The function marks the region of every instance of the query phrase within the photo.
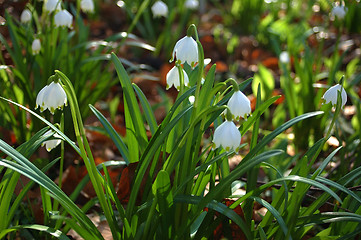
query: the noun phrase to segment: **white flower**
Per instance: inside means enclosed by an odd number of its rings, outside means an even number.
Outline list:
[[[198,61],[198,49],[197,42],[191,37],[185,36],[177,42],[174,48],[171,61],[173,61],[175,57],[182,62],[180,63],[183,64],[186,62],[193,67],[195,66],[195,65]]]
[[[344,19],[345,15],[346,15],[347,9],[345,6],[341,5],[336,5],[338,6],[334,6],[331,12],[332,15],[335,16],[339,19]]]
[[[46,146],[46,150],[49,152],[61,143],[61,140],[59,139],[55,139],[51,140],[48,140],[43,142],[42,145],[43,146],[45,145]],[[48,130],[43,136],[46,136],[54,134],[52,130]],[[61,138],[60,137],[56,132],[53,136],[53,137],[57,138]]]
[[[186,8],[193,10],[198,8],[199,4],[198,0],[186,0],[185,5]]]
[[[34,39],[32,43],[32,51],[33,55],[35,55],[39,53],[41,49],[41,43],[39,39]]]
[[[168,8],[166,4],[164,2],[160,1],[156,1],[151,8],[152,12],[154,17],[159,17],[164,16],[162,17],[167,17],[168,13]]]
[[[84,12],[88,12],[92,13],[94,10],[94,5],[93,0],[82,0],[80,3],[81,8]]]
[[[47,0],[45,3],[45,7],[46,11],[48,11],[50,13],[56,10],[61,10],[61,4],[60,0]]]
[[[346,104],[347,100],[347,94],[343,87],[339,84],[337,84],[334,86],[329,88],[324,94],[322,98],[323,99],[324,99],[326,104],[330,102],[331,102],[334,107],[337,104],[338,92],[341,91],[341,107],[342,107]]]
[[[191,95],[191,97],[190,95],[188,99],[191,104],[194,104],[195,100],[195,96]]]
[[[36,110],[40,105],[40,111],[42,112],[47,109],[54,115],[55,109],[62,109],[63,105],[67,105],[67,98],[66,94],[64,90],[59,83],[52,82],[51,84],[44,87],[38,94],[36,100]]]
[[[55,14],[54,19],[55,25],[58,27],[66,27],[71,28],[72,23],[73,19],[73,16],[66,10],[62,10]]]
[[[290,58],[288,52],[284,51],[282,52],[281,52],[279,56],[280,62],[286,64],[290,62]]]
[[[238,121],[240,117],[241,117],[246,119],[247,117],[251,112],[250,100],[240,91],[236,91],[229,100],[227,105],[231,111],[232,117],[235,117]]]
[[[237,150],[237,149],[240,145],[241,141],[241,135],[238,129],[232,121],[227,120],[219,126],[217,128],[214,133],[213,142],[215,146],[215,148],[222,146],[225,150],[229,151],[231,149],[238,151]]]
[[[31,21],[32,15],[30,10],[26,9],[25,8],[21,14],[20,19],[22,23],[26,23]]]
[[[175,66],[167,73],[166,78],[167,85],[166,88],[167,90],[173,86],[178,90],[180,89],[180,80],[179,71],[177,67]],[[187,74],[182,68],[184,79],[184,85],[187,86],[189,85],[189,79]]]

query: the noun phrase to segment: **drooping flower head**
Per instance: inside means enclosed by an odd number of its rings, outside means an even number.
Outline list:
[[[61,10],[61,1],[59,0],[48,0],[44,2],[45,6],[45,10],[50,13],[56,10]]]
[[[180,75],[178,68],[175,66],[167,73],[166,78],[167,85],[166,88],[167,90],[173,86],[179,91],[180,89]],[[184,85],[187,86],[189,85],[189,79],[187,74],[182,68],[184,79]]]
[[[21,12],[20,21],[23,23],[27,23],[31,21],[32,15],[29,9],[24,9],[22,13]]]
[[[153,14],[153,17],[167,17],[168,13],[168,6],[162,1],[157,1],[152,5],[151,10]]]
[[[337,84],[332,87],[329,88],[324,94],[322,98],[323,99],[324,99],[326,104],[330,102],[331,102],[333,106],[336,106],[337,104],[338,92],[341,91],[341,107],[342,107],[346,104],[347,100],[347,94],[343,87],[339,84]]]
[[[238,150],[236,149],[240,146],[241,140],[241,135],[238,129],[232,121],[230,121],[226,120],[226,121],[216,128],[213,139],[214,147],[215,148],[221,147],[228,151],[231,150]]]
[[[73,17],[68,11],[64,9],[55,14],[54,18],[54,22],[56,26],[57,27],[66,27],[71,28],[73,20]]]
[[[59,139],[55,139],[51,140],[43,141],[42,146],[45,146],[47,151],[49,152],[56,147],[61,143],[61,140]],[[56,133],[53,135],[53,131],[52,130],[49,130],[42,136],[46,136],[51,135],[56,138],[60,138],[60,136]]]
[[[199,1],[197,0],[186,0],[185,5],[186,8],[193,10],[197,9],[199,5]]]
[[[249,114],[251,113],[251,109],[250,100],[240,91],[236,91],[229,100],[227,105],[232,114],[232,118],[236,118],[234,119],[239,120],[241,117],[246,119]]]
[[[331,11],[331,15],[336,17],[337,18],[341,20],[342,18],[343,20],[346,14],[347,10],[347,8],[343,5],[337,5],[333,7]]]
[[[196,66],[195,65],[198,61],[198,47],[197,43],[192,37],[186,36],[185,36],[177,42],[174,48],[171,61],[172,61],[176,58],[183,64],[186,62],[192,67]]]
[[[38,94],[36,100],[36,105],[35,109],[37,109],[40,105],[40,111],[42,112],[46,110],[47,108],[53,115],[56,109],[62,109],[64,105],[67,105],[67,97],[65,92],[61,85],[57,82],[52,82],[51,84],[44,87]]]
[[[90,12],[90,13],[94,12],[94,5],[93,0],[83,0],[80,2],[80,6],[82,10],[82,11],[86,12]]]
[[[39,53],[41,49],[41,43],[39,39],[34,39],[32,43],[32,54],[35,55]]]

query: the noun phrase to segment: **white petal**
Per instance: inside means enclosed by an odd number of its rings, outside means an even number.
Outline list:
[[[44,105],[44,101],[43,99],[44,97],[44,92],[45,94],[47,87],[48,89],[48,85],[45,86],[45,87],[41,89],[37,96],[36,101],[36,105],[35,109],[39,107],[40,105],[41,109]]]
[[[61,140],[59,139],[54,139],[52,140],[48,140],[43,142],[42,145],[43,146],[45,145],[47,151],[49,152],[61,143]],[[48,136],[53,134],[53,137],[58,138],[56,137],[60,137],[59,135],[55,133],[54,135],[52,130],[48,130],[43,136]]]
[[[324,94],[322,98],[324,99],[326,104],[330,102],[331,102],[333,106],[337,104],[338,91],[341,91],[341,107],[342,107],[346,104],[347,100],[347,94],[343,87],[339,84],[337,84],[332,87],[329,88]],[[342,88],[342,92],[341,90]]]

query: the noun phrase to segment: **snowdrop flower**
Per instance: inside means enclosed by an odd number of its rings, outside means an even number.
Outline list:
[[[342,107],[346,104],[347,100],[347,94],[343,87],[339,84],[334,85],[336,86],[331,87],[326,91],[322,97],[322,99],[324,99],[326,104],[330,102],[331,102],[333,106],[336,106],[337,102],[338,94],[339,91],[341,91],[341,107]]]
[[[177,42],[174,48],[171,61],[173,61],[175,57],[183,64],[186,62],[193,67],[195,66],[195,65],[198,61],[198,46],[196,42],[192,37],[186,36],[185,36]]]
[[[198,0],[186,0],[185,5],[185,7],[189,9],[194,10],[198,8],[199,4]]]
[[[21,14],[20,19],[20,21],[23,23],[27,23],[31,21],[32,14],[31,14],[30,10],[26,9],[25,8]]]
[[[331,12],[332,15],[335,16],[339,19],[344,19],[345,15],[346,15],[347,9],[344,5],[336,5],[338,6],[334,6]]]
[[[177,67],[175,66],[167,73],[166,78],[167,85],[166,88],[167,90],[173,86],[179,91],[180,87],[180,80],[179,71]],[[184,85],[187,86],[189,85],[189,79],[187,74],[182,68],[184,79]]]
[[[238,129],[232,121],[227,120],[219,126],[217,128],[214,133],[213,141],[215,149],[221,146],[227,151],[231,149],[237,151],[237,149],[240,145],[241,139],[241,135]]]
[[[45,3],[45,7],[46,11],[48,11],[50,13],[56,10],[61,10],[61,4],[60,0],[47,0]]]
[[[36,105],[35,109],[37,109],[40,105],[40,111],[42,112],[47,109],[54,115],[55,109],[62,109],[63,105],[67,106],[67,98],[66,94],[64,90],[58,82],[52,82],[51,84],[44,87],[38,94],[36,100]]]
[[[61,143],[61,140],[59,139],[55,139],[51,140],[43,141],[42,146],[45,146],[47,151],[49,152],[56,147]],[[43,136],[46,136],[54,134],[52,130],[48,130]],[[53,136],[53,137],[57,138],[61,138],[60,137],[56,132]]]
[[[282,53],[281,51],[279,58],[281,63],[286,64],[290,62],[290,58],[288,52],[284,51]]]
[[[164,16],[162,17],[167,17],[168,13],[168,8],[166,4],[164,2],[160,1],[156,1],[151,8],[152,12],[154,17],[159,17]]]
[[[237,120],[241,119],[239,118],[241,117],[246,119],[247,117],[251,112],[250,100],[240,91],[236,91],[229,100],[227,105],[231,112],[232,116],[232,118],[234,118]]]
[[[85,12],[90,12],[90,13],[94,12],[94,5],[93,0],[82,0],[80,3],[81,9]]]
[[[33,55],[35,55],[39,53],[41,49],[41,43],[39,39],[34,39],[32,43],[32,51]]]
[[[62,10],[55,14],[54,19],[55,25],[58,27],[66,27],[71,28],[72,23],[73,19],[73,16],[66,10]]]

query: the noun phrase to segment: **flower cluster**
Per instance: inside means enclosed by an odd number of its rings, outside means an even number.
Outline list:
[[[213,142],[215,148],[222,147],[228,151],[233,150],[237,151],[237,150],[240,145],[241,139],[241,135],[238,129],[232,120],[240,120],[240,118],[246,119],[251,112],[250,100],[244,95],[241,91],[237,90],[228,101],[226,113],[226,121],[216,128],[214,135]]]
[[[226,121],[217,128],[214,133],[213,143],[216,148],[221,147],[227,150],[236,150],[240,145],[241,139],[241,135],[233,120],[240,120],[240,118],[246,119],[251,112],[250,100],[239,90],[236,82],[232,79],[229,80],[232,81],[234,92],[227,104],[226,117]],[[177,42],[174,48],[171,61],[177,58],[176,64],[183,64],[187,63],[193,68],[198,61],[198,46],[196,41],[191,36],[185,36]],[[170,70],[166,76],[167,88],[168,89],[173,86],[178,90],[180,90],[181,83],[180,78],[183,74],[183,85],[188,86],[189,82],[189,78],[186,72],[180,66],[175,66]],[[190,96],[193,98],[189,98],[190,103],[193,104],[195,100],[194,96]]]
[[[36,100],[36,105],[35,109],[37,109],[40,105],[40,111],[42,112],[46,110],[47,108],[53,115],[56,109],[62,109],[65,104],[66,107],[67,103],[67,97],[65,92],[59,82],[52,82],[51,84],[44,87],[38,94]]]
[[[189,36],[185,36],[177,42],[174,48],[171,61],[173,61],[176,57],[178,62],[178,63],[182,64],[187,63],[193,67],[195,66],[195,65],[198,61],[198,46],[196,42],[193,38]],[[175,65],[168,73],[166,76],[167,88],[168,89],[174,85],[174,86],[178,91],[180,88],[180,74]],[[184,84],[186,86],[188,86],[189,80],[187,73],[183,70],[183,74]]]

